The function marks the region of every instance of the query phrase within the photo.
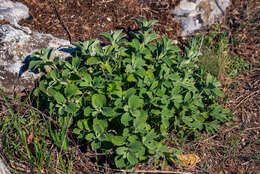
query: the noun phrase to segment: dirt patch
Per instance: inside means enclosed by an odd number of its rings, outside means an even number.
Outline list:
[[[160,21],[155,27],[155,30],[161,34],[164,34],[171,38],[176,38],[176,33],[180,28],[177,23],[173,21],[169,11],[177,4],[179,0],[174,0],[170,1],[166,0],[162,1],[148,0],[144,0],[140,1],[136,0],[113,0],[109,1],[97,0],[93,1],[70,0],[66,0],[61,3],[57,1],[33,0],[16,0],[23,3],[30,9],[30,19],[20,21],[20,25],[26,26],[35,31],[51,34],[60,38],[68,39],[66,32],[58,19],[58,15],[59,15],[62,20],[67,27],[73,41],[83,41],[98,37],[99,33],[119,29],[129,30],[130,29],[134,29],[138,26],[130,19],[134,17],[140,18],[140,17],[144,16],[148,19],[155,19]],[[54,5],[59,13],[55,13]]]
[[[234,53],[239,55],[246,60],[255,66],[260,66],[260,31],[259,33],[260,25],[260,17],[259,13],[260,13],[259,3],[255,0],[245,0],[241,1],[237,0],[232,0],[232,4],[229,8],[229,10],[227,13],[226,22],[228,25],[229,30],[232,41],[231,47]]]

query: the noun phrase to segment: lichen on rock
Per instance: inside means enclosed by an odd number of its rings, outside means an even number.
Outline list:
[[[33,32],[29,34],[19,29],[14,28],[9,25],[2,25],[0,28],[0,64],[0,88],[4,88],[7,93],[14,91],[19,93],[25,89],[32,89],[34,86],[34,80],[39,76],[35,73],[26,71],[28,64],[30,60],[30,55],[34,52],[40,51],[41,48],[47,48],[51,47],[55,48],[53,54],[53,56],[67,57],[71,55],[71,52],[67,50],[69,48],[73,49],[69,41],[53,37],[52,35]]]

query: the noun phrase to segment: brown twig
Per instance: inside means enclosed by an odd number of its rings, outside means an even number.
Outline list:
[[[72,40],[70,32],[64,22],[59,14],[59,13],[54,3],[55,2],[51,2],[53,8],[57,17],[60,22],[60,23],[64,29],[67,34],[68,38],[70,43],[72,43]]]
[[[112,170],[116,172],[131,173],[150,173],[165,174],[192,174],[189,172],[184,172],[168,171],[152,170],[128,170],[118,169],[114,169]]]
[[[251,130],[253,130],[260,129],[260,127],[253,127],[245,129],[246,131]]]
[[[234,115],[237,111],[235,111],[239,106],[244,102],[254,95],[258,93],[260,93],[260,90],[256,90],[258,91],[255,91],[252,93],[248,95],[244,98],[235,106],[233,110],[236,112],[234,112]]]

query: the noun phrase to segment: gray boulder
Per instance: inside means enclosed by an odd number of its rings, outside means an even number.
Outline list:
[[[0,20],[5,20],[9,22],[16,27],[21,29],[29,33],[32,31],[27,27],[22,27],[18,24],[19,20],[29,17],[29,10],[27,6],[19,2],[13,2],[9,0],[0,0]]]
[[[195,31],[200,29],[203,27],[214,24],[219,17],[224,15],[226,8],[231,4],[230,0],[181,0],[178,6],[177,5],[173,11],[172,9],[172,13],[175,17],[172,19],[178,21],[181,25],[183,29],[181,33],[181,36],[187,36],[194,33]]]
[[[34,80],[39,76],[35,73],[26,71],[26,67],[30,60],[30,56],[33,52],[40,51],[41,48],[48,48],[53,47],[54,49],[52,56],[53,57],[57,56],[65,58],[71,55],[73,51],[73,47],[71,46],[69,41],[61,39],[56,38],[51,35],[47,34],[42,34],[37,32],[33,32],[29,34],[22,30],[13,27],[9,25],[2,25],[0,28],[0,88],[4,88],[7,93],[15,92],[19,93],[26,89],[32,89],[34,86]]]

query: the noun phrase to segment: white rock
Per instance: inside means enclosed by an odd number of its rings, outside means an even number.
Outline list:
[[[9,21],[12,24],[17,24],[20,19],[27,18],[29,15],[29,9],[23,4],[19,2],[13,2],[9,0],[0,0],[0,16],[2,16],[5,20]]]
[[[1,158],[0,159],[0,174],[11,174],[7,167],[6,167]]]
[[[23,4],[19,2],[13,2],[9,0],[0,0],[0,20],[5,20],[9,22],[16,27],[22,29],[22,30],[28,32],[26,33],[31,33],[31,30],[27,27],[22,27],[18,24],[19,20],[29,17],[29,9]]]
[[[188,0],[184,0],[180,2],[179,7],[180,8],[183,10],[185,10],[192,11],[196,9],[196,4],[192,2],[186,1]]]
[[[74,47],[70,45],[69,41],[53,37],[52,35],[46,34],[42,34],[37,32],[33,32],[29,34],[19,29],[16,29],[9,25],[2,25],[0,28],[0,64],[0,88],[5,88],[6,92],[12,92],[13,88],[18,91],[22,91],[27,88],[29,89],[34,86],[34,80],[39,76],[31,72],[25,71],[25,69],[27,62],[30,58],[31,53],[38,51],[42,48],[48,48],[52,47],[55,48],[53,52],[52,57],[57,56],[64,58],[71,56],[70,52],[73,52]]]
[[[230,0],[192,0],[194,1],[188,0],[181,0],[179,5],[175,7],[175,9],[171,12],[176,16],[172,19],[180,23],[183,29],[182,33],[181,31],[181,36],[187,36],[202,28],[202,27],[214,24],[216,22],[217,18],[224,14],[225,11],[227,7],[231,4]]]

